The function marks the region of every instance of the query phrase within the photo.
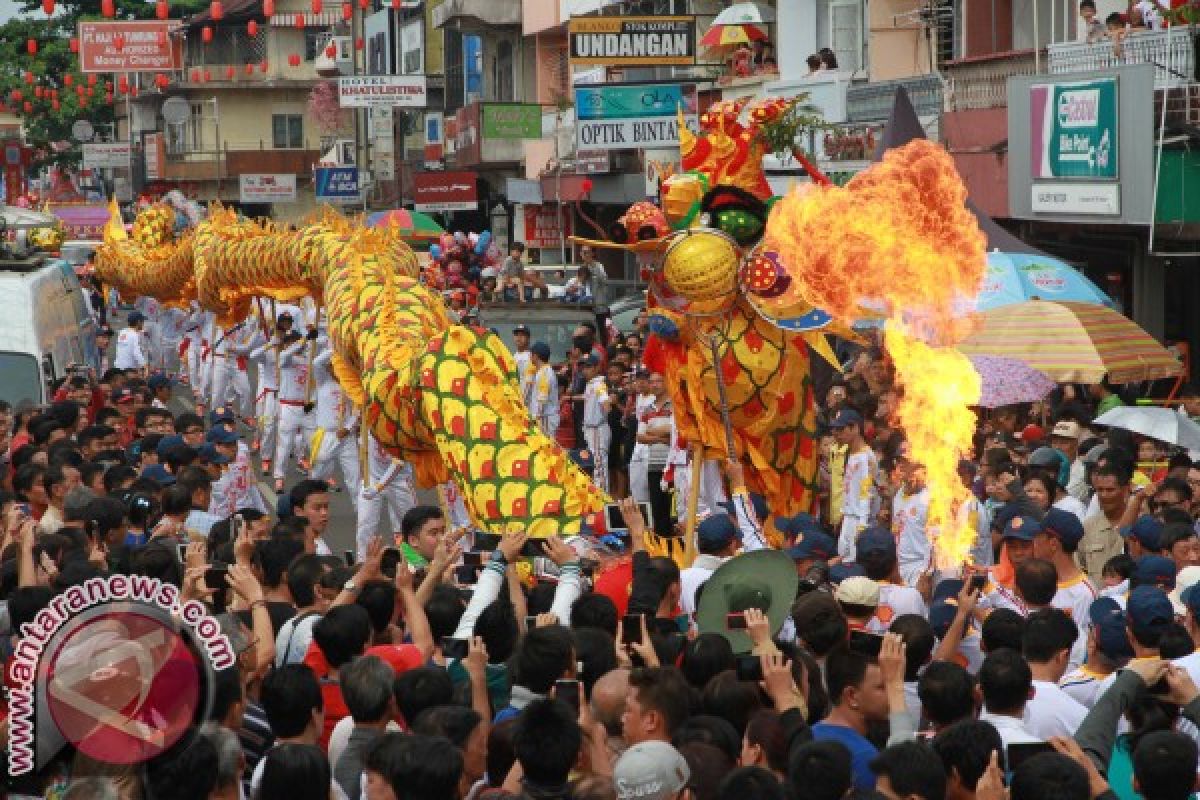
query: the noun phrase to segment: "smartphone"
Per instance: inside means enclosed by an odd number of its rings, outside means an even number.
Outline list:
[[[881,635],[862,631],[851,631],[849,635],[848,645],[850,650],[868,656],[877,657],[881,650],[883,638]]]
[[[749,682],[755,682],[763,680],[764,676],[760,657],[756,655],[739,655],[736,661],[736,676],[738,681]]]
[[[619,505],[610,503],[605,505],[605,515],[606,529],[610,532],[621,530],[629,530]],[[653,529],[653,520],[650,503],[637,503],[647,529]]]
[[[472,567],[483,566],[484,562],[484,554],[479,552],[464,552],[462,555],[463,561],[463,565]]]
[[[355,556],[354,551],[350,550],[344,550],[343,553],[344,562],[347,567],[353,567],[355,563]]]
[[[522,548],[520,555],[524,557],[539,557],[545,555],[544,542],[542,539],[531,539],[526,541]]]
[[[554,698],[568,704],[575,712],[578,715],[580,704],[580,683],[576,680],[560,679],[555,682]]]
[[[988,577],[986,573],[977,573],[970,576],[969,584],[970,590],[974,592],[980,592],[984,590],[988,582]]]
[[[467,658],[469,647],[469,642],[465,639],[457,639],[450,637],[444,637],[442,640],[442,649],[444,657],[461,660]]]
[[[393,579],[396,573],[397,565],[402,561],[402,554],[397,548],[389,547],[384,550],[380,564],[380,570],[382,574]]]
[[[622,643],[627,644],[640,643],[642,638],[642,625],[643,615],[637,614],[627,614],[623,616],[622,625]]]
[[[1031,758],[1039,754],[1056,752],[1051,744],[1044,742],[1036,742],[1032,743],[1013,743],[1008,745],[1006,749],[1006,767],[1010,774]]]
[[[178,556],[181,563],[186,564],[187,562],[187,556],[188,544],[177,544]]]
[[[229,588],[226,579],[228,572],[228,567],[224,566],[211,567],[206,570],[204,578],[206,588],[217,590],[223,590]]]
[[[467,585],[474,584],[478,578],[480,567],[473,565],[463,565],[455,568],[455,578],[457,582],[462,585]]]
[[[729,630],[743,630],[747,629],[747,625],[746,618],[744,613],[734,612],[726,615],[726,625]]]
[[[476,550],[481,551],[493,551],[498,547],[501,539],[500,535],[496,534],[491,534],[478,531],[474,533],[474,545]]]

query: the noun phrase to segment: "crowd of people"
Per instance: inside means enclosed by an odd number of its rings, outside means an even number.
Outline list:
[[[783,517],[746,489],[745,467],[737,462],[693,464],[679,442],[664,378],[642,368],[646,318],[624,336],[605,325],[578,328],[565,368],[518,328],[515,356],[530,415],[567,445],[619,501],[623,527],[610,530],[597,518],[581,536],[530,541],[523,532],[491,537],[476,529],[449,485],[439,505],[419,504],[409,467],[372,443],[366,482],[357,474],[359,425],[328,369],[328,335],[315,308],[264,304],[244,324],[223,330],[201,312],[168,311],[140,300],[97,370],[74,370],[44,408],[1,408],[0,574],[7,689],[25,628],[62,593],[100,576],[127,574],[157,578],[212,611],[238,658],[211,676],[211,707],[178,745],[137,766],[112,766],[69,746],[33,775],[8,775],[8,797],[302,800],[483,800],[490,798],[633,800],[833,800],[874,797],[937,800],[1190,799],[1197,781],[1200,720],[1200,537],[1200,465],[1164,443],[1093,425],[1095,416],[1123,402],[1119,386],[1061,387],[1043,404],[982,414],[974,453],[964,454],[959,475],[972,494],[959,513],[974,542],[967,565],[937,563],[939,532],[926,525],[930,489],[895,420],[899,389],[885,351],[858,350],[820,392],[818,499],[811,512]],[[685,534],[689,492],[696,491],[695,558],[685,564],[647,552],[648,539]],[[357,514],[353,549],[333,554],[330,502],[344,488]],[[738,590],[764,559],[784,560],[789,590]]]

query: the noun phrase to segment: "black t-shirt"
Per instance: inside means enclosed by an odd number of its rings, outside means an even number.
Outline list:
[[[266,605],[273,629],[273,633],[276,637],[280,629],[285,623],[296,615],[296,608],[290,603],[279,601],[268,601]],[[236,612],[239,619],[248,627],[252,627],[252,614],[248,609]]]

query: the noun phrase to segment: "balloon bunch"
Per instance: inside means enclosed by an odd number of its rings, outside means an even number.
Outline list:
[[[422,269],[422,280],[427,287],[442,292],[453,308],[461,310],[477,305],[482,283],[487,279],[496,277],[503,255],[499,250],[490,231],[468,234],[460,231],[453,233],[444,233],[437,242],[429,247],[430,262]]]

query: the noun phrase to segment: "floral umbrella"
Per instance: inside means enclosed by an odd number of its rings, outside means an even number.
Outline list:
[[[426,214],[401,208],[376,213],[368,215],[367,222],[369,227],[381,227],[389,225],[394,225],[399,228],[403,237],[409,239],[422,239],[435,240],[445,231],[440,225]]]
[[[1021,361],[1003,357],[983,355],[971,355],[969,359],[981,379],[981,397],[978,405],[985,408],[996,408],[1009,405],[1039,401],[1046,397],[1056,386],[1055,382],[1046,375]]]

